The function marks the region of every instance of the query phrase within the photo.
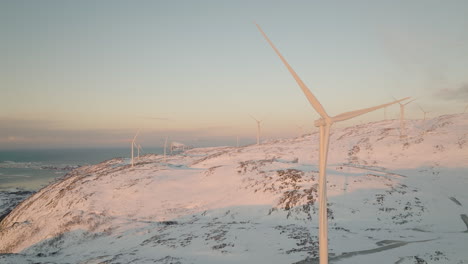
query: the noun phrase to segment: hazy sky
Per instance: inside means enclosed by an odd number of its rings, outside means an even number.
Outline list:
[[[419,105],[431,112],[429,116],[462,112],[468,100],[468,1],[309,1],[83,1],[37,1],[7,0],[0,3],[0,148],[118,146],[126,145],[136,131],[141,128],[140,142],[144,146],[161,146],[166,135],[175,140],[197,145],[235,144],[238,135],[243,143],[252,143],[255,137],[256,124],[249,114],[263,120],[263,138],[290,137],[298,134],[297,125],[304,125],[307,131],[317,131],[312,122],[318,117],[285,67],[257,30],[253,22],[260,24],[264,30],[331,115],[391,101],[393,97],[413,96]],[[346,124],[383,119],[383,111],[378,111]],[[409,104],[407,114],[408,118],[422,118],[422,113],[416,104]],[[388,109],[389,117],[395,118],[399,110],[398,105]]]

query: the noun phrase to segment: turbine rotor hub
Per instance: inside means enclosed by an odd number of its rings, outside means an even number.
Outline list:
[[[320,119],[318,119],[314,121],[314,125],[317,127],[325,126],[326,124],[326,120],[322,118]]]
[[[325,119],[326,118],[322,118],[315,120],[314,123],[314,125],[317,127],[327,126],[326,125],[330,126],[334,123],[332,119],[331,118]]]

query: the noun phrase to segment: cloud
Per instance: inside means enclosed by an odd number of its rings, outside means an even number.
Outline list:
[[[51,120],[16,119],[12,118],[0,117],[0,123],[3,127],[0,130],[0,148],[10,149],[21,148],[44,148],[67,147],[119,147],[128,146],[136,132],[132,129],[67,129],[60,125],[64,122]],[[224,131],[229,131],[229,127],[207,125],[196,128],[187,128],[156,130],[143,129],[138,136],[138,140],[142,145],[149,146],[161,146],[166,136],[170,136],[170,140],[178,140],[188,144],[193,144],[196,140],[201,138],[205,141],[215,140],[214,135],[220,134]]]
[[[0,116],[0,148],[10,149],[19,148],[44,148],[67,147],[119,147],[128,146],[132,139],[135,133],[134,129],[112,128],[82,128],[78,129],[68,128],[65,122],[60,120],[24,118],[17,118]],[[232,133],[233,127],[229,126],[222,126],[209,124],[200,124],[196,127],[191,127],[169,128],[159,129],[143,128],[138,137],[138,141],[145,146],[161,146],[168,135],[171,140],[177,140],[189,144],[194,144],[198,142],[203,142],[203,144],[213,141],[218,142],[223,136],[227,134],[226,138],[232,139]],[[160,120],[172,120],[159,116],[151,117]]]
[[[45,129],[55,127],[64,123],[60,120],[37,119],[24,119],[14,118],[4,117],[0,117],[0,122],[4,128],[4,129],[13,128],[23,128],[21,129],[37,128],[39,127]]]
[[[77,130],[73,130],[62,128],[63,121],[50,120],[20,119],[0,117],[0,123],[3,127],[0,130],[0,148],[26,148],[24,147],[32,148],[44,146],[44,147],[73,146],[84,146],[107,145],[118,144],[122,139],[129,138],[131,133],[124,130],[99,129]]]
[[[441,89],[437,91],[434,93],[434,97],[444,100],[455,101],[464,101],[464,102],[468,101],[468,83],[465,83],[455,89]]]

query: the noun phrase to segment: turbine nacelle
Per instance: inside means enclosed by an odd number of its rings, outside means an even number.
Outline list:
[[[416,100],[417,99],[413,99],[413,100],[407,102],[403,104],[404,103],[399,102],[400,107],[403,107],[412,102]],[[406,98],[399,101],[401,101],[411,98],[409,97]],[[395,98],[394,98],[395,100],[397,99]]]
[[[318,127],[326,126],[327,124],[331,126],[334,122],[329,118],[325,119],[326,118],[321,118],[316,120],[315,119],[314,124],[317,128]]]

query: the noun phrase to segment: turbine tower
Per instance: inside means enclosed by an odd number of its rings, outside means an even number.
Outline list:
[[[430,113],[430,111],[426,111],[418,104],[417,104],[419,108],[423,113],[423,123],[426,119],[426,114],[429,113]]]
[[[372,107],[353,111],[340,114],[332,117],[328,115],[321,104],[299,77],[263,31],[257,23],[256,25],[261,33],[279,57],[283,63],[292,75],[302,90],[312,107],[317,111],[321,118],[315,121],[315,126],[319,127],[320,134],[319,161],[319,254],[320,264],[328,264],[328,233],[327,210],[326,177],[326,169],[328,149],[329,144],[330,128],[333,123],[350,119],[361,115],[387,106],[408,99],[408,98],[397,100],[393,102]]]
[[[465,113],[466,112],[468,108],[468,104],[467,104],[464,109],[463,113]]]
[[[257,145],[261,144],[259,143],[260,141],[260,125],[262,121],[263,120],[258,120],[254,117],[251,115],[249,116],[257,122]]]
[[[415,99],[412,100],[403,104],[400,102],[398,102],[400,106],[400,138],[402,138],[406,136],[404,132],[405,130],[404,113],[405,110],[404,107],[415,100]]]
[[[136,144],[135,146],[137,149],[137,159],[139,159],[140,155],[140,149],[142,152],[142,148],[140,144]]]
[[[165,139],[164,150],[164,162],[166,162],[166,151],[168,139],[168,137],[167,135]]]
[[[137,136],[138,135],[140,131],[138,130],[133,139],[131,145],[131,165],[133,168],[134,164],[134,147],[136,143],[135,143]]]

